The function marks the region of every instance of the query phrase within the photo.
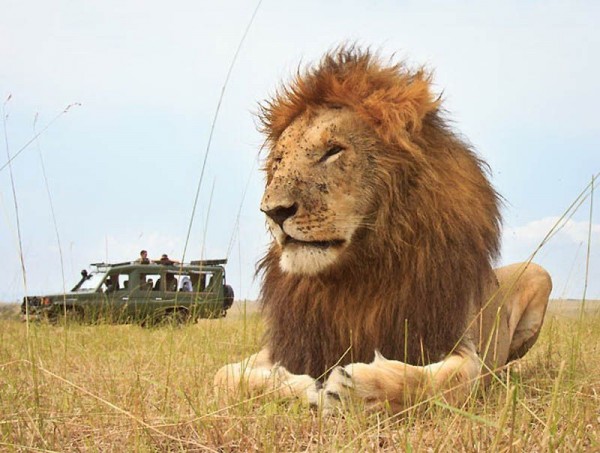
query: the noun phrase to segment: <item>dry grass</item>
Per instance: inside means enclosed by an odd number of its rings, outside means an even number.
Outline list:
[[[541,338],[530,353],[506,372],[484,393],[474,396],[464,408],[454,409],[437,400],[394,417],[382,413],[370,415],[351,407],[343,414],[326,417],[293,401],[280,401],[265,395],[246,401],[232,401],[233,406],[221,409],[211,386],[213,374],[221,365],[244,357],[259,348],[262,326],[259,315],[252,310],[236,313],[224,320],[203,320],[199,324],[180,328],[145,329],[137,326],[70,325],[65,328],[41,324],[31,324],[28,338],[25,324],[13,319],[0,319],[0,450],[13,451],[299,451],[495,451],[600,450],[600,318],[596,304],[588,304],[589,312],[581,322],[557,305],[548,317]]]

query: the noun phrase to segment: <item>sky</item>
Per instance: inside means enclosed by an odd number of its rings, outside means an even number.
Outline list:
[[[424,66],[434,73],[434,90],[444,96],[444,107],[454,127],[491,166],[491,181],[505,199],[502,255],[497,266],[527,259],[537,250],[534,260],[549,269],[554,281],[553,297],[600,298],[600,193],[595,193],[592,211],[588,189],[578,210],[559,224],[564,226],[539,249],[539,245],[600,170],[600,131],[598,120],[600,97],[600,3],[589,1],[467,2],[366,0],[356,1],[262,1],[225,86],[226,74],[258,2],[237,0],[203,1],[106,0],[101,2],[0,0],[0,99],[3,104],[0,166],[25,146],[12,163],[15,200],[8,166],[0,171],[0,301],[11,302],[28,295],[60,291],[73,286],[81,270],[93,262],[134,260],[143,248],[157,259],[163,252],[181,260],[191,224],[185,259],[228,257],[227,277],[238,298],[256,299],[259,286],[253,272],[270,239],[258,207],[265,180],[260,172],[262,136],[256,130],[258,105],[295,73],[340,43],[354,42],[416,67]],[[206,152],[212,123],[223,88],[223,95],[210,149]],[[192,212],[204,160],[206,164],[193,221]],[[18,254],[22,243],[25,279]]]

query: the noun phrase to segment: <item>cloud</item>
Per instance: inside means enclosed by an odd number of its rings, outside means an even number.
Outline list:
[[[552,216],[532,221],[524,225],[505,229],[505,235],[515,238],[520,241],[541,242],[555,227],[560,229],[554,233],[553,241],[562,242],[569,242],[574,244],[578,244],[582,242],[587,242],[589,234],[590,226],[589,221],[578,221],[571,219],[561,222],[559,217]],[[591,229],[592,243],[600,239],[600,224],[591,224]]]
[[[523,225],[506,227],[504,232],[503,239],[503,254],[502,265],[527,260],[535,252],[534,261],[546,268],[552,277],[554,290],[552,296],[556,298],[581,298],[585,290],[588,298],[600,298],[600,280],[593,278],[600,263],[600,224],[592,222],[590,235],[590,222],[571,219],[561,222],[558,216],[550,216],[528,222]],[[540,248],[541,243],[551,231],[555,231],[547,242]],[[588,253],[588,237],[590,241],[590,252]]]

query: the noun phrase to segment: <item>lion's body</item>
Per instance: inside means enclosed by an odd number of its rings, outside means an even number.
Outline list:
[[[548,274],[535,265],[517,272],[491,270],[500,244],[499,198],[486,177],[483,161],[447,127],[439,111],[439,102],[430,92],[428,77],[422,72],[411,72],[402,66],[383,67],[372,55],[346,49],[325,57],[320,66],[299,77],[264,108],[262,118],[270,152],[266,163],[267,185],[261,206],[275,240],[260,265],[263,275],[261,299],[266,317],[266,348],[256,369],[275,363],[286,369],[286,376],[307,375],[313,378],[326,377],[335,365],[348,365],[327,379],[327,394],[339,394],[352,387],[358,396],[379,400],[406,397],[406,384],[422,389],[434,369],[438,376],[437,387],[443,388],[449,379],[447,369],[469,381],[478,374],[477,353],[491,366],[501,366],[531,346],[529,330],[539,331],[550,289]],[[535,280],[539,291],[528,291],[542,301],[534,304],[506,286],[518,277],[521,288]],[[414,376],[402,384],[384,382],[397,377],[397,368],[413,370]],[[537,306],[526,327],[517,328],[525,311],[515,306]],[[516,331],[521,333],[522,348],[510,347]],[[368,393],[378,387],[385,397]],[[382,355],[370,365],[376,350]]]
[[[272,354],[272,361],[280,364],[293,373],[322,377],[336,364],[344,365],[353,362],[370,362],[376,349],[386,357],[398,359],[410,364],[421,365],[442,360],[463,338],[468,325],[469,297],[454,306],[437,307],[427,305],[415,306],[414,301],[423,300],[410,293],[411,288],[403,288],[401,279],[394,273],[375,265],[345,269],[343,276],[326,275],[321,278],[304,278],[282,274],[277,263],[265,274],[266,278],[277,277],[277,288],[263,289],[263,302],[266,316],[267,334],[267,344]],[[289,332],[311,332],[300,339]],[[449,283],[453,281],[448,275]]]

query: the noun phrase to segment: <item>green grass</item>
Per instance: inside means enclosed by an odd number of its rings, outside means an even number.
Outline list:
[[[590,312],[581,322],[576,316],[548,315],[541,337],[530,353],[504,373],[485,391],[473,397],[464,408],[452,408],[437,400],[395,417],[384,413],[368,414],[351,407],[342,415],[325,416],[294,401],[282,401],[265,395],[242,401],[230,401],[228,408],[219,403],[212,387],[213,374],[224,364],[242,359],[259,349],[263,326],[258,314],[243,315],[239,309],[224,320],[202,320],[198,325],[146,329],[135,325],[79,325],[53,326],[42,323],[25,324],[7,315],[0,319],[0,450],[5,451],[331,451],[511,451],[600,451],[600,315]]]

